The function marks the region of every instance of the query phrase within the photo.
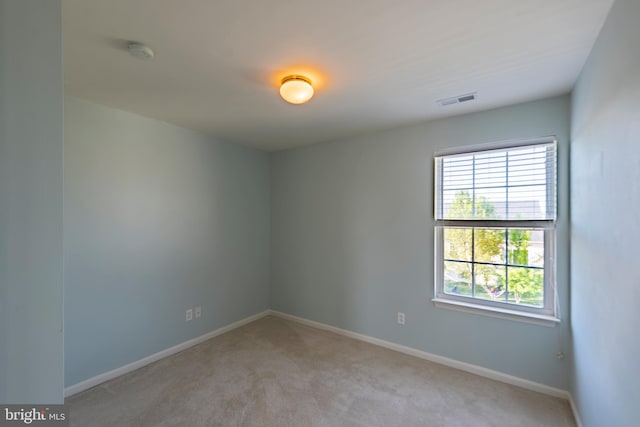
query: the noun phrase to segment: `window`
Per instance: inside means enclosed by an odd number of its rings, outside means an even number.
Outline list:
[[[493,315],[550,324],[556,321],[555,266],[554,262],[556,206],[556,140],[552,137],[542,139],[486,145],[437,153],[435,157],[435,294],[434,301],[437,305],[472,311],[481,311]]]

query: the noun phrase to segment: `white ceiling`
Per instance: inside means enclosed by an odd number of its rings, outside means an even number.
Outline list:
[[[309,144],[419,121],[481,110],[570,92],[614,0],[155,0],[63,0],[65,88],[67,94],[175,124],[246,145],[273,150]],[[284,76],[295,72],[305,74],[313,80],[317,95],[307,104],[296,106],[285,103],[278,95],[278,81]],[[153,61],[143,62],[128,55],[126,48],[128,40],[146,43],[157,53]],[[478,100],[442,108],[435,103],[439,99],[477,91]]]

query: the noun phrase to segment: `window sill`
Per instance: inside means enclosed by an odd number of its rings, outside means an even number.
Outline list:
[[[432,299],[436,307],[451,309],[475,314],[488,316],[517,321],[552,327],[561,322],[560,319],[554,316],[531,313],[488,306],[457,301],[441,298]]]

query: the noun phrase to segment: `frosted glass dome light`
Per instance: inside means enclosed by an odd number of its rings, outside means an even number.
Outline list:
[[[297,75],[291,75],[282,79],[280,89],[280,96],[286,101],[293,104],[302,104],[310,100],[314,94],[314,90],[310,80],[305,77]]]

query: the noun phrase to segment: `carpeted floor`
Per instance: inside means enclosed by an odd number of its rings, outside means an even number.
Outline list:
[[[72,426],[226,426],[271,426],[275,427],[338,426],[450,426],[471,427],[494,426],[576,426],[567,401],[518,388],[338,335],[274,317],[269,316],[67,399]]]

